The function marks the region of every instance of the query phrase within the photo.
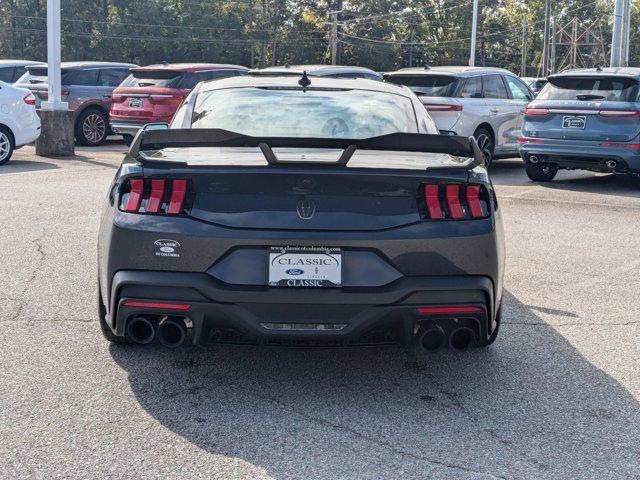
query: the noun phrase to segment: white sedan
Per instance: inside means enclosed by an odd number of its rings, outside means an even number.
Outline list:
[[[34,141],[40,136],[41,124],[35,108],[36,100],[34,96],[29,90],[15,87],[0,81],[0,165],[5,164],[11,158],[14,149]]]

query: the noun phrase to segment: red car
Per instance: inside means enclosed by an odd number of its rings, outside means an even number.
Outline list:
[[[233,76],[243,75],[248,72],[248,68],[238,65],[216,64],[162,64],[131,68],[129,76],[112,92],[112,104],[109,112],[111,129],[116,133],[123,135],[125,142],[130,143],[138,130],[148,123],[155,122],[170,122],[175,112],[182,101],[199,82]]]

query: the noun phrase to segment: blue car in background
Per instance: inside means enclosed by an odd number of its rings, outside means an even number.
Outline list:
[[[547,83],[536,98],[525,110],[523,126],[523,136],[520,140],[520,154],[525,163],[527,176],[534,181],[551,181],[560,169],[582,169],[592,171],[640,175],[640,103],[639,98],[640,68],[599,68],[572,70],[549,76]]]

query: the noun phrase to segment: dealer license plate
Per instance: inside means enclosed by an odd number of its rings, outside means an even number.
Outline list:
[[[140,108],[143,106],[143,102],[142,99],[138,98],[130,98],[129,100],[129,104],[130,108]]]
[[[584,129],[586,125],[586,116],[564,116],[563,119],[563,125],[562,123],[563,128],[571,128]]]
[[[342,269],[342,252],[340,248],[318,247],[270,247],[268,258],[269,286],[296,287],[341,287]]]

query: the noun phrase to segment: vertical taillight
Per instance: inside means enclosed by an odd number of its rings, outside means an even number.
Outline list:
[[[436,219],[443,219],[443,213],[440,205],[439,196],[439,185],[425,185],[425,197],[428,213],[429,218]]]
[[[153,214],[179,215],[184,214],[189,191],[189,184],[187,180],[179,179],[154,179],[131,178],[125,183],[121,192],[120,208],[124,211],[129,212]]]
[[[489,214],[489,202],[485,187],[478,185],[450,184],[426,184],[424,187],[424,199],[426,206],[426,218],[434,220],[452,219],[457,220],[486,218]]]

